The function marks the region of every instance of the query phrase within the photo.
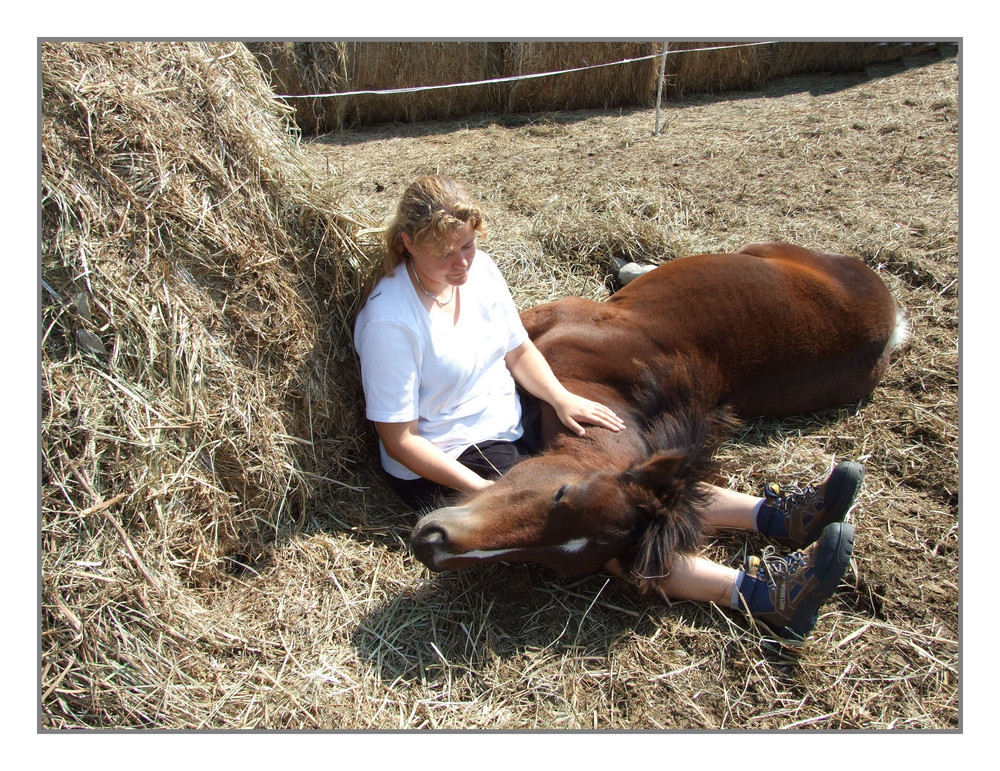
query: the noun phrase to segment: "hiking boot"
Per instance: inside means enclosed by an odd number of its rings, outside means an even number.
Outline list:
[[[837,465],[827,480],[817,486],[781,488],[775,481],[765,485],[764,494],[765,499],[757,518],[758,530],[763,534],[773,537],[781,543],[796,548],[803,548],[814,542],[829,524],[843,521],[850,510],[861,487],[864,476],[864,466],[855,462],[843,462]]]
[[[850,524],[835,522],[826,527],[818,540],[804,550],[794,552],[783,558],[774,553],[773,547],[767,547],[761,557],[751,556],[747,561],[744,577],[739,591],[746,609],[778,635],[787,640],[803,642],[817,622],[819,607],[833,595],[850,562],[854,540],[854,528]]]

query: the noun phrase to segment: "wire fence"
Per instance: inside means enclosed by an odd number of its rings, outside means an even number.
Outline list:
[[[607,67],[610,67],[661,58],[665,65],[666,57],[679,54],[768,45],[772,45],[777,41],[766,41],[670,51],[667,43],[663,43],[663,50],[658,53],[604,63],[538,73],[533,73],[481,80],[456,83],[374,90],[361,90],[306,94],[282,94],[275,97],[282,99],[305,99],[328,98],[369,95],[394,95],[427,91],[505,83],[548,77]],[[665,66],[661,66],[661,88],[665,70]]]
[[[671,50],[667,41],[663,41],[660,52],[606,62],[562,69],[451,83],[393,88],[367,89],[299,94],[276,94],[273,98],[285,100],[302,100],[337,99],[344,97],[388,96],[501,84],[506,84],[583,72],[590,70],[627,65],[657,59],[661,59],[657,81],[656,104],[653,133],[659,136],[664,88],[667,78],[667,58],[688,54],[735,49],[747,49],[768,46],[775,46],[781,41],[769,40],[729,43],[709,46]],[[869,41],[852,41],[865,43],[870,46],[917,46],[921,44],[900,41],[893,43]]]

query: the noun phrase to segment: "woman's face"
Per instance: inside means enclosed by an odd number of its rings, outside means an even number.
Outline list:
[[[443,242],[428,241],[415,244],[407,233],[402,234],[403,241],[410,253],[414,267],[426,288],[431,291],[449,286],[461,286],[467,281],[468,272],[476,253],[476,240],[477,234],[472,223],[466,223],[463,227],[447,236]]]

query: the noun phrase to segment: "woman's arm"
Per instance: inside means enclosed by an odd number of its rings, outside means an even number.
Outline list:
[[[548,403],[554,408],[562,423],[580,436],[587,435],[580,423],[593,424],[616,432],[625,427],[624,422],[609,408],[602,404],[579,396],[567,390],[557,379],[549,365],[535,345],[529,340],[508,353],[504,360],[516,382],[534,396]]]
[[[417,434],[417,421],[401,423],[375,423],[377,432],[389,456],[423,478],[462,492],[471,492],[491,485],[492,481],[486,479],[445,454],[431,442]]]

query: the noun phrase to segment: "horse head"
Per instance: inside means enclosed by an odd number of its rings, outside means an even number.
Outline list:
[[[673,554],[697,552],[703,538],[699,509],[707,490],[701,483],[714,469],[710,459],[720,439],[733,427],[727,412],[709,410],[673,377],[669,390],[659,386],[639,402],[640,409],[631,413],[631,427],[618,434],[593,428],[586,437],[560,436],[541,455],[522,461],[494,484],[455,505],[430,512],[420,519],[410,536],[414,554],[433,571],[450,570],[494,561],[542,563],[564,577],[586,575],[608,566],[633,578],[640,585],[666,574]]]

